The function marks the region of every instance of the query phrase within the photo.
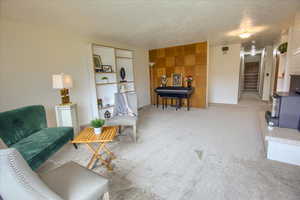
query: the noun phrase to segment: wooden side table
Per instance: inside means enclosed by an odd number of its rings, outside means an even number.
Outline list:
[[[88,148],[93,154],[87,166],[88,169],[91,169],[96,160],[100,160],[101,161],[103,165],[105,165],[108,170],[113,170],[112,166],[111,165],[111,161],[117,157],[106,147],[107,142],[112,142],[115,137],[117,133],[118,127],[116,126],[112,126],[110,127],[102,127],[102,133],[97,135],[94,132],[93,128],[86,128],[80,132],[78,136],[71,142],[74,144],[83,143],[87,145]],[[101,154],[102,152],[110,157],[106,160],[104,159]],[[99,144],[97,148],[95,148],[90,144],[92,143],[97,143]]]

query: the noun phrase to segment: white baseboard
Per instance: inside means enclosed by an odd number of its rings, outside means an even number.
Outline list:
[[[275,141],[270,141],[269,139],[268,143],[267,156],[268,159],[286,163],[295,165],[300,166],[300,146],[277,142]]]

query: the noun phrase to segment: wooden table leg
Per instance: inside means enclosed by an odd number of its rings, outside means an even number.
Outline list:
[[[111,161],[112,160],[116,158],[116,156],[110,151],[108,149],[105,145],[107,144],[105,143],[100,143],[96,150],[89,144],[87,144],[87,145],[91,152],[93,152],[93,155],[87,166],[88,169],[92,169],[92,166],[97,159],[100,160],[103,165],[109,170],[113,170],[113,169],[110,163]],[[101,155],[99,154],[102,149],[110,156],[108,159],[108,160],[103,159]]]
[[[190,98],[188,96],[187,101],[187,109],[189,112],[190,108]]]
[[[159,95],[156,95],[156,105],[158,109],[159,101]]]
[[[96,158],[95,154],[94,153],[93,155],[89,162],[87,166],[88,169],[92,169],[92,165],[94,162]]]
[[[113,154],[115,153],[113,153],[105,146],[103,146],[104,151],[109,155],[113,158],[111,159],[116,159],[116,156]]]
[[[94,164],[95,161],[98,157],[99,152],[101,149],[103,145],[104,144],[100,144],[97,148],[96,150],[89,144],[87,142],[87,145],[89,149],[93,154],[93,155],[87,166],[88,169],[91,169],[93,164]]]

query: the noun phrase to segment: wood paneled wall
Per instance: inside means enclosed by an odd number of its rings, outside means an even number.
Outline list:
[[[165,48],[158,49],[154,49],[149,51],[149,61],[155,63],[153,67],[150,66],[150,77],[151,99],[152,104],[156,103],[156,95],[154,91],[156,87],[160,86],[161,82],[161,76],[166,75],[168,78],[168,85],[171,85],[171,77],[172,73],[182,73],[183,77],[191,75],[193,79],[192,85],[195,89],[194,93],[191,99],[191,106],[194,107],[202,108],[206,107],[207,75],[207,42],[203,42],[199,43],[185,45]],[[183,81],[184,86],[186,86],[186,81]]]

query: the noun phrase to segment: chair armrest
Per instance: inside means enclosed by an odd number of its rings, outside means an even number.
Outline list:
[[[0,139],[0,149],[3,149],[8,148],[6,144],[5,144],[1,138]],[[0,200],[1,200],[1,199],[0,198]]]

